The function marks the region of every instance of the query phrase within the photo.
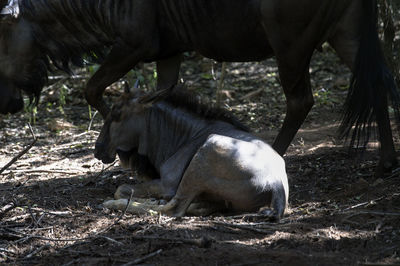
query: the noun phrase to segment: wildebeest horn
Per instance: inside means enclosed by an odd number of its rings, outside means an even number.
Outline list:
[[[19,15],[19,5],[18,0],[9,0],[8,3],[0,12],[1,15],[6,15],[6,16],[10,15],[16,17]]]
[[[174,86],[171,86],[170,88],[159,90],[150,94],[147,94],[143,96],[138,99],[138,102],[142,104],[146,104],[161,100],[166,96],[173,90]]]
[[[123,84],[122,84],[124,88],[124,93],[129,94],[130,92],[130,87],[128,82],[127,81],[123,81]]]

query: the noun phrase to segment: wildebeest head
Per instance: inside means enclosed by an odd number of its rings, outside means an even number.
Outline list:
[[[121,162],[124,167],[129,167],[129,160],[132,154],[137,152],[139,145],[140,137],[146,129],[146,113],[153,103],[161,99],[168,90],[164,90],[150,94],[146,94],[137,89],[133,91],[126,90],[124,94],[115,103],[105,121],[95,145],[95,157],[105,163],[110,163],[114,161],[117,153],[119,155]]]
[[[26,92],[32,100],[34,96],[38,99],[40,92],[47,80],[47,70],[48,62],[46,57],[42,55],[35,41],[30,25],[24,20],[20,18],[19,14],[18,1],[13,0],[9,0],[6,6],[0,6],[0,21],[0,113],[5,114],[10,113],[14,113],[22,109],[23,103],[21,91]]]

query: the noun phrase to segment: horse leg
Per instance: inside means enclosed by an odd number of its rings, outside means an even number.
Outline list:
[[[308,70],[304,70],[302,74],[294,74],[295,72],[286,71],[281,65],[279,69],[281,81],[286,98],[287,109],[285,118],[282,127],[273,144],[273,148],[282,156],[285,152],[290,144],[314,103]]]
[[[87,84],[85,91],[85,96],[88,103],[92,106],[98,110],[105,120],[105,118],[109,112],[109,108],[105,102],[102,96],[105,89],[110,85],[122,77],[136,65],[139,61],[139,57],[140,53],[139,49],[134,52],[130,49],[116,45],[112,49],[107,57],[100,67],[90,79]]]
[[[176,85],[179,77],[179,71],[182,58],[181,54],[177,54],[177,55],[161,60],[157,61],[156,65],[157,71],[157,90],[166,89],[168,89],[174,85]]]

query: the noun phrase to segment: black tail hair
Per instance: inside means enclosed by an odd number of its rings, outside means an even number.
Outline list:
[[[390,97],[398,124],[400,120],[400,96],[392,74],[386,65],[377,30],[377,22],[378,16],[376,0],[372,1],[368,1],[362,0],[363,8],[363,20],[360,25],[362,29],[359,48],[356,58],[354,70],[346,100],[344,106],[344,112],[339,130],[340,136],[347,139],[351,133],[350,147],[356,146],[357,147],[365,147],[369,140],[370,135],[376,120],[376,115],[378,108],[388,108],[387,103],[387,97]]]

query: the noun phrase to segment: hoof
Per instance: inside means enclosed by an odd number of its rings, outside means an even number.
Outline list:
[[[268,221],[275,222],[279,222],[281,218],[280,216],[275,210],[271,209],[263,209],[259,211],[259,214],[266,218]]]
[[[380,161],[375,170],[374,176],[377,178],[384,178],[384,176],[392,174],[394,170],[396,170],[398,167],[399,166],[397,158],[392,159],[394,160],[388,161]]]
[[[168,216],[175,217],[183,217],[185,213],[185,211],[179,211],[178,208],[179,205],[177,200],[173,198],[165,205],[160,209],[160,212]]]
[[[119,186],[114,194],[114,198],[117,200],[120,199],[129,199],[134,192],[134,187],[126,184],[122,184],[124,185]]]

